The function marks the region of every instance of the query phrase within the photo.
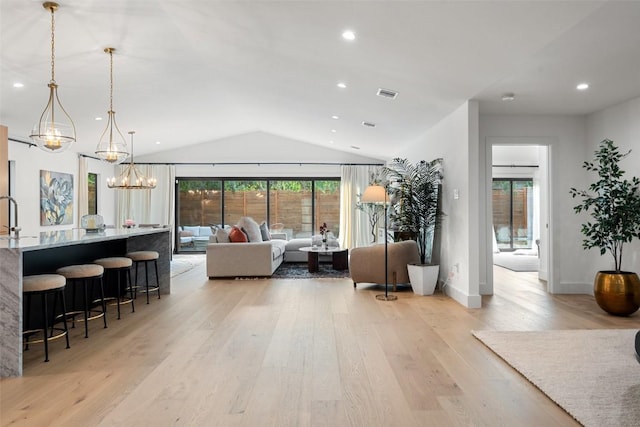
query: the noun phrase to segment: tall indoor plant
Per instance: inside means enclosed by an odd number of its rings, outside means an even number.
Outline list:
[[[443,174],[441,158],[430,161],[423,160],[413,164],[406,159],[394,158],[384,170],[389,184],[389,192],[393,206],[390,215],[391,222],[397,231],[407,234],[417,242],[418,250],[420,257],[420,266],[408,266],[412,286],[414,290],[423,295],[433,293],[437,282],[439,268],[437,264],[439,248],[438,229],[444,215],[441,209],[440,197]],[[424,289],[417,274],[429,282],[424,284],[429,287]]]
[[[584,249],[599,248],[601,256],[608,252],[613,258],[615,270],[598,272],[594,284],[594,292],[597,303],[610,314],[626,316],[636,311],[639,307],[635,295],[640,293],[640,282],[636,273],[622,271],[623,245],[640,236],[640,178],[634,177],[629,180],[623,177],[625,173],[618,165],[631,151],[622,154],[612,140],[604,139],[595,152],[595,160],[583,163],[583,168],[598,175],[598,179],[585,190],[569,189],[572,197],[581,199],[581,203],[574,207],[575,213],[586,212],[590,214],[591,220],[581,225],[581,231],[584,236],[583,245]]]

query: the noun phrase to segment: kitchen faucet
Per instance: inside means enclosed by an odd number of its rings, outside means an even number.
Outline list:
[[[13,231],[15,235],[13,238],[17,240],[19,239],[19,233],[21,229],[18,225],[18,206],[17,202],[13,197],[9,196],[0,196],[0,200],[7,199],[10,203],[12,202],[14,206],[14,212],[15,226],[13,227],[7,227],[11,231]]]

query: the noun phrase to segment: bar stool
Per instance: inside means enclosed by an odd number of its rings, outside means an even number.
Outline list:
[[[158,299],[161,299],[160,292],[159,278],[157,262],[159,257],[159,253],[155,251],[134,251],[126,254],[126,257],[130,258],[135,264],[135,272],[134,287],[137,292],[133,295],[137,295],[138,283],[138,268],[140,263],[144,263],[145,279],[145,288],[147,303],[149,305],[149,292],[153,291],[157,291]],[[155,286],[149,288],[149,280],[148,265],[150,262],[154,262],[156,282]]]
[[[85,338],[88,338],[88,321],[103,317],[104,328],[107,328],[106,309],[103,282],[103,277],[104,269],[101,265],[93,264],[86,264],[82,265],[75,265],[62,267],[57,269],[56,273],[62,275],[67,279],[67,283],[73,284],[72,305],[74,305],[76,300],[76,289],[78,285],[82,285],[83,297],[82,303],[83,311],[72,311],[65,314],[73,319],[72,327],[75,327],[75,316],[82,313],[84,315],[85,331]],[[89,302],[88,291],[88,285],[99,283],[100,296],[97,300]],[[101,311],[91,309],[91,304],[100,301]],[[90,296],[93,298],[93,291]]]
[[[132,263],[132,259],[125,257],[109,257],[105,258],[101,258],[94,261],[94,263],[102,266],[105,270],[105,277],[108,272],[113,272],[116,276],[116,294],[118,317],[116,318],[120,319],[120,305],[130,303],[132,308],[132,312],[135,312],[133,296],[133,288],[131,284],[131,274],[130,274]],[[125,294],[127,290],[130,292],[130,297],[127,301],[122,299],[122,295],[123,289]],[[123,287],[121,284],[121,277],[123,273],[125,276],[125,280],[128,284]]]
[[[41,295],[43,324],[43,340],[30,341],[36,343],[44,342],[45,356],[45,362],[49,362],[48,353],[48,340],[65,336],[66,340],[66,349],[70,348],[69,342],[68,329],[66,319],[66,306],[64,293],[66,282],[65,276],[55,274],[43,274],[23,277],[23,293],[25,297],[26,307],[26,330],[22,333],[26,340],[25,350],[28,350],[30,342],[29,338],[31,335],[40,331],[40,329],[28,329],[30,325],[31,309],[31,300],[33,295]],[[54,328],[56,297],[59,293],[61,297],[62,307],[62,317],[64,328]],[[53,310],[51,318],[51,330],[49,335],[49,322],[47,295],[54,295]],[[57,335],[53,335],[54,330],[61,332]]]

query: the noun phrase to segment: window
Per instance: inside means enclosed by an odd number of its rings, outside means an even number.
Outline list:
[[[313,181],[309,180],[281,180],[281,181],[270,181],[270,197],[269,224],[282,224],[288,238],[299,237],[309,237],[312,235],[313,223],[312,189],[313,185]]]
[[[231,225],[237,223],[240,218],[244,216],[249,216],[259,223],[267,220],[267,180],[229,180],[224,182],[224,224]]]
[[[322,223],[326,223],[330,231],[337,237],[339,233],[340,223],[340,180],[319,180],[315,182],[314,202],[315,210],[314,229],[317,230]]]
[[[529,179],[503,178],[495,178],[493,182],[492,198],[493,204],[493,222],[498,248],[502,250],[508,250],[532,247],[533,223],[533,181]]]
[[[330,231],[337,236],[339,229],[340,179],[275,179],[235,178],[231,179],[177,178],[176,222],[180,227],[233,225],[243,216],[250,216],[259,223],[266,220],[269,225],[280,223],[289,238],[309,237],[317,233],[320,224],[326,222]],[[183,252],[204,250],[202,245],[191,244],[195,240],[183,235],[182,242],[178,238],[177,250]]]
[[[88,214],[97,214],[97,189],[98,175],[94,173],[88,173]]]

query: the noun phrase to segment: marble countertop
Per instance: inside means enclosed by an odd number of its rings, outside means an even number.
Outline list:
[[[24,251],[52,248],[66,246],[126,238],[130,236],[136,236],[169,231],[169,228],[136,228],[108,229],[98,232],[88,232],[84,229],[73,228],[75,229],[59,230],[36,233],[21,233],[20,239],[16,240],[6,235],[0,236],[0,249],[20,249]]]

